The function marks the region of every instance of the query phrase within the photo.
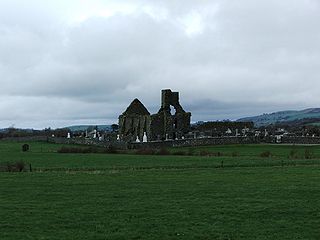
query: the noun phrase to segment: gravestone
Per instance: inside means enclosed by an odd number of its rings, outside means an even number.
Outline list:
[[[148,142],[147,136],[145,131],[143,137],[143,142]]]

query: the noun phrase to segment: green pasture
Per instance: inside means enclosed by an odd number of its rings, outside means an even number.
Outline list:
[[[289,165],[289,166],[302,165],[320,165],[320,146],[265,145],[236,145],[214,146],[173,148],[169,149],[172,155],[161,156],[157,155],[137,155],[134,150],[124,154],[74,154],[70,153],[66,154],[56,152],[64,145],[45,143],[47,142],[30,142],[30,152],[22,152],[21,147],[23,143],[9,142],[0,142],[0,162],[8,162],[23,161],[31,165],[33,170],[37,171],[55,171],[70,170],[79,171],[108,170],[145,169],[172,169],[207,168],[230,167],[265,167]],[[271,157],[261,157],[260,154],[267,151],[271,153]],[[312,153],[312,158],[306,160],[305,153],[307,151]],[[173,155],[177,153],[185,155]],[[77,147],[87,147],[85,146],[74,146]],[[207,155],[201,156],[204,152]]]
[[[180,155],[161,156],[157,155],[137,155],[132,151],[127,154],[68,154],[56,153],[63,146],[38,142],[30,142],[30,152],[21,152],[22,143],[0,142],[0,162],[13,162],[21,160],[32,165],[33,172],[13,173],[0,172],[0,239],[140,239],[304,239],[320,239],[320,146],[258,145],[236,145],[170,149],[172,155],[183,152],[194,156]],[[305,159],[305,151],[312,152],[312,158]],[[271,157],[261,157],[261,153],[270,151]]]

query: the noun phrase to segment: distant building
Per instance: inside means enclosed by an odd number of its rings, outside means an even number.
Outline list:
[[[225,121],[213,122],[209,121],[211,122],[199,122],[193,125],[193,130],[202,133],[201,135],[209,137],[210,137],[231,136],[229,135],[236,136],[245,135],[254,129],[254,123],[252,122],[241,122]]]

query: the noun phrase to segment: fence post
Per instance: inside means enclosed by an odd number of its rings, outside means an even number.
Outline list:
[[[31,164],[29,164],[29,168],[30,172],[32,172],[32,168]]]
[[[225,167],[224,166],[224,163],[222,159],[221,164],[221,168]]]

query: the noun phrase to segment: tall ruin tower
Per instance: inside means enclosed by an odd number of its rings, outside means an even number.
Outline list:
[[[157,114],[151,115],[151,135],[152,139],[173,139],[180,138],[190,131],[191,112],[186,112],[180,104],[179,99],[179,92],[173,92],[169,89],[164,89],[166,90],[162,90],[161,100],[162,100],[161,104],[161,108]],[[171,110],[172,106],[175,112],[172,115]]]

